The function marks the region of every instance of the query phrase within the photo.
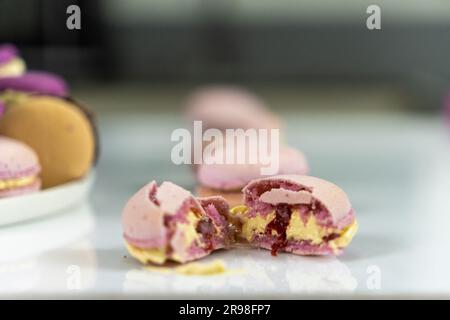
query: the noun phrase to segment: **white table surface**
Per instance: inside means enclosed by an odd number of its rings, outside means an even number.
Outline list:
[[[347,297],[433,297],[450,296],[450,135],[439,118],[429,118],[392,113],[378,114],[363,113],[354,115],[304,114],[288,116],[286,139],[290,144],[302,148],[309,159],[313,174],[338,183],[348,194],[355,208],[360,227],[359,232],[345,253],[339,257],[302,257],[284,254],[273,258],[268,251],[243,249],[216,252],[204,261],[220,259],[231,269],[241,269],[240,273],[229,275],[205,276],[186,276],[147,271],[127,254],[121,236],[120,220],[121,210],[127,200],[139,187],[152,179],[173,181],[192,189],[194,184],[189,169],[170,164],[170,131],[182,125],[168,116],[134,115],[106,115],[101,118],[102,157],[97,169],[97,180],[89,202],[82,204],[72,211],[21,224],[0,228],[0,297],[80,297],[103,298],[121,297],[154,298],[168,297],[207,298],[293,298],[318,296]]]

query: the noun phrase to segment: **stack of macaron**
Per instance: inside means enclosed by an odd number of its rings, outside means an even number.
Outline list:
[[[243,88],[227,86],[211,86],[196,90],[187,100],[186,106],[186,118],[190,121],[201,121],[204,129],[217,129],[223,132],[229,129],[277,129],[281,131],[282,127],[280,118],[272,113],[261,99]],[[261,170],[263,166],[262,160],[258,157],[257,161],[235,162],[231,164],[225,163],[216,163],[206,154],[201,164],[197,165],[194,172],[198,184],[196,193],[200,196],[222,195],[232,206],[243,204],[241,189],[250,181],[261,176]],[[277,140],[278,168],[272,175],[283,174],[298,174],[303,175],[309,173],[309,167],[305,157],[301,151],[288,146]],[[229,154],[234,155],[238,153],[236,140],[230,141],[225,139],[222,145],[215,146],[217,152],[224,154],[224,158],[228,158]],[[248,141],[248,145],[252,143],[259,148],[257,137],[253,137],[252,141]],[[245,139],[252,139],[246,135]]]
[[[336,185],[322,179],[305,175],[310,171],[307,160],[301,151],[280,143],[275,155],[278,159],[278,169],[271,175],[262,175],[263,162],[217,163],[212,158],[219,154],[225,157],[237,154],[236,145],[225,139],[223,144],[214,144],[214,153],[203,154],[202,163],[195,166],[194,174],[197,182],[196,195],[170,182],[163,182],[159,188],[154,181],[143,188],[130,199],[124,208],[122,222],[124,239],[130,254],[141,262],[161,264],[170,261],[183,263],[205,256],[218,249],[229,249],[239,246],[255,247],[270,250],[273,256],[282,251],[299,255],[339,255],[349,245],[358,228],[350,202],[344,191]],[[228,129],[281,129],[280,119],[268,111],[260,99],[242,89],[215,86],[196,91],[187,101],[187,118],[191,121],[202,121],[203,128],[224,131]]]
[[[71,98],[68,86],[62,77],[46,72],[28,71],[25,64],[18,51],[13,45],[0,45],[0,192],[7,196],[37,191],[40,185],[44,189],[58,186],[82,178],[88,174],[97,157],[98,141],[94,118],[89,110]],[[22,170],[12,173],[13,168],[22,168],[23,162],[36,169],[31,172],[36,179],[22,179]],[[24,189],[27,180],[32,185]],[[21,179],[19,183],[7,181]]]
[[[282,251],[299,255],[339,255],[350,243],[358,228],[350,202],[344,191],[333,183],[314,177],[299,175],[280,175],[252,180],[242,191],[245,200],[243,205],[231,208],[223,197],[217,196],[202,198],[195,197],[188,191],[170,182],[164,182],[159,186],[153,181],[138,191],[126,204],[122,217],[123,234],[126,246],[131,255],[144,264],[150,263],[162,264],[168,261],[183,263],[201,258],[219,249],[231,249],[237,246],[257,247],[270,250],[273,256]]]

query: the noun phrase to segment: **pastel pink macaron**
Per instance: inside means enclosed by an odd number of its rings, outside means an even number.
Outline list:
[[[217,85],[215,86],[209,86],[198,89],[189,96],[186,103],[186,115],[189,122],[198,121],[202,121],[204,129],[213,128],[221,130],[240,128],[244,129],[253,128],[262,128],[266,129],[281,128],[280,120],[277,116],[270,112],[262,100],[250,92],[242,88],[230,86]]]
[[[164,182],[159,186],[154,180],[140,189],[127,203],[122,214],[123,235],[130,254],[144,264],[149,263],[162,264],[169,260],[182,263],[203,257],[218,249],[227,247],[233,236],[232,229],[228,227],[227,217],[229,210],[228,205],[224,199],[219,197],[214,197],[203,199],[197,199],[188,191],[170,182]]]
[[[231,207],[243,204],[243,196],[241,189],[254,179],[264,177],[262,169],[269,166],[269,164],[263,164],[261,160],[254,163],[217,164],[217,163],[210,164],[212,161],[207,157],[204,161],[198,168],[196,175],[199,185],[197,188],[197,194],[202,197],[216,195],[221,195],[228,201]],[[286,146],[279,146],[278,166],[273,169],[277,170],[271,175],[288,174],[296,174],[303,175],[309,173],[309,167],[306,159],[303,153],[296,149]],[[231,149],[225,147],[221,149],[225,155]],[[233,149],[236,153],[237,150]]]
[[[42,185],[39,176],[41,168],[37,155],[30,147],[19,141],[4,137],[0,137],[0,198],[16,196],[32,193],[38,191]]]
[[[232,214],[241,221],[240,237],[250,245],[271,250],[273,256],[282,251],[302,255],[336,255],[342,253],[343,249],[348,246],[357,230],[357,225],[351,204],[345,192],[335,184],[316,177],[296,175],[280,175],[251,181],[243,190],[245,202],[244,206],[232,209]]]

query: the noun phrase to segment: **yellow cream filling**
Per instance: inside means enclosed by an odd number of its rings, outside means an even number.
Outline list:
[[[38,176],[27,176],[29,177],[25,177],[14,179],[0,180],[0,190],[5,190],[23,187],[30,185],[36,181],[37,177]]]
[[[323,242],[323,237],[334,232],[333,228],[325,228],[318,225],[316,219],[314,215],[310,215],[306,221],[307,222],[303,221],[298,211],[293,211],[290,220],[289,224],[286,230],[286,237],[289,241],[290,239],[297,240],[308,240],[315,245],[319,244]]]
[[[358,224],[356,220],[357,219],[355,219],[352,224],[345,228],[340,235],[341,236],[337,238],[328,242],[328,243],[335,251],[339,249],[339,248],[343,248],[347,246],[351,241],[357,232],[358,228]]]
[[[315,215],[310,215],[306,221],[303,220],[299,212],[294,210],[291,215],[289,224],[286,230],[286,236],[287,240],[308,240],[315,245],[320,245],[323,241],[323,237],[334,233],[339,234],[339,237],[327,242],[333,250],[337,250],[348,245],[356,233],[358,228],[356,220],[349,226],[342,230],[323,227],[318,224]],[[241,230],[241,234],[247,241],[251,241],[256,234],[264,234],[267,226],[271,222],[275,216],[275,212],[270,213],[264,217],[260,215],[250,218],[247,215],[248,210],[246,206],[238,206],[231,209],[231,214],[242,222]],[[276,236],[276,231],[272,233]]]
[[[178,225],[178,228],[183,235],[183,246],[186,250],[190,247],[196,242],[200,241],[200,234],[196,230],[197,225],[200,219],[200,217],[192,211],[189,211],[186,217],[187,219],[187,223],[182,223]],[[176,253],[174,253],[171,258],[175,261],[179,261],[180,263],[184,259]]]
[[[0,94],[0,101],[2,102],[6,105],[12,104],[19,103],[27,99],[30,95],[29,93],[11,90],[6,90]]]

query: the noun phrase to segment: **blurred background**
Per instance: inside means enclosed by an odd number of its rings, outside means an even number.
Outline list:
[[[375,1],[361,0],[323,1],[301,0],[260,1],[245,0],[60,0],[0,0],[0,41],[18,44],[31,68],[54,71],[66,76],[74,86],[88,82],[131,82],[149,85],[194,85],[212,81],[238,83],[254,87],[265,86],[261,91],[265,92],[268,85],[288,84],[285,90],[297,85],[322,92],[324,87],[351,86],[348,90],[354,91],[355,87],[378,88],[409,97],[408,107],[425,110],[437,109],[450,82],[450,3],[445,0],[381,0]],[[67,30],[64,26],[67,18],[66,9],[71,4],[79,5],[82,12],[82,30]],[[372,3],[381,7],[381,30],[368,30],[366,26],[367,8]],[[358,108],[374,108],[372,103],[354,106]],[[283,104],[277,104],[274,108],[282,108]]]
[[[305,152],[313,174],[334,182],[346,190],[358,215],[360,230],[348,253],[338,260],[347,265],[360,284],[356,290],[372,293],[365,285],[368,265],[380,266],[383,272],[383,291],[389,294],[449,293],[450,284],[448,273],[450,261],[442,252],[448,252],[448,230],[450,203],[450,141],[443,111],[450,83],[450,1],[442,0],[108,0],[0,0],[0,43],[9,42],[18,46],[29,68],[52,71],[65,77],[71,86],[73,96],[91,107],[98,115],[101,140],[101,158],[96,170],[97,180],[91,199],[98,227],[92,237],[102,271],[99,283],[105,283],[105,292],[122,289],[123,273],[130,267],[115,259],[124,254],[120,223],[121,210],[129,197],[142,185],[153,179],[159,181],[170,180],[193,190],[195,181],[189,166],[175,166],[170,160],[172,130],[188,126],[183,120],[184,99],[195,87],[213,83],[237,84],[250,89],[264,100],[270,108],[284,120],[284,141]],[[81,30],[66,29],[67,7],[76,3],[81,9]],[[368,6],[373,4],[381,7],[381,30],[367,30]],[[450,125],[450,102],[448,102],[448,120]]]

